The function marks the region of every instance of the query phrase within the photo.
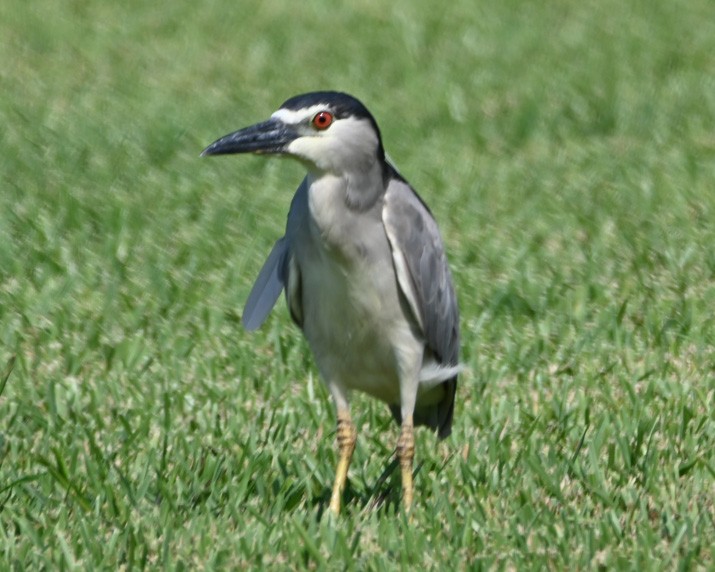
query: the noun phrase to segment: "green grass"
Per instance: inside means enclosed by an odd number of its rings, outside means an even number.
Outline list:
[[[0,8],[0,569],[236,569],[261,565],[283,569],[711,569],[715,568],[715,12],[710,0],[606,2],[419,2],[360,0],[345,9],[328,1],[229,3],[5,0]],[[460,383],[453,436],[441,444],[425,430],[418,433],[415,519],[409,526],[399,510],[399,474],[386,474],[398,433],[384,406],[357,395],[352,409],[360,431],[343,514],[336,522],[324,515],[335,463],[334,412],[301,336],[281,303],[261,331],[249,335],[240,327],[240,310],[263,259],[283,228],[291,193],[303,174],[298,164],[254,158],[198,159],[200,149],[224,133],[267,117],[285,98],[303,91],[338,88],[359,96],[375,114],[391,157],[432,207],[445,236],[461,305],[465,372]]]

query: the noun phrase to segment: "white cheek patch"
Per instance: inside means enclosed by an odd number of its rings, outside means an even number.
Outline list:
[[[337,120],[327,129],[320,131],[306,129],[306,133],[289,144],[286,149],[288,153],[309,161],[322,170],[329,170],[343,172],[356,169],[362,169],[366,161],[373,157],[378,144],[377,137],[371,125],[367,120],[349,117],[344,119]],[[325,108],[320,106],[309,108],[308,113],[300,114],[304,117]]]
[[[307,136],[297,138],[288,145],[286,150],[289,154],[309,161],[322,170],[326,170],[330,169],[332,162],[332,154],[330,151],[330,142],[319,136]]]
[[[332,126],[333,138],[340,140],[345,144],[359,145],[362,144],[367,148],[371,148],[377,146],[377,139],[374,130],[367,120],[353,117],[349,117],[338,121]]]
[[[308,156],[312,153],[309,152],[316,147],[316,142],[306,137],[299,137],[289,143],[286,149],[288,153],[299,156]]]

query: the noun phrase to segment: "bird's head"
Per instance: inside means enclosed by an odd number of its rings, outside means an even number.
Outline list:
[[[360,101],[349,95],[338,92],[314,92],[290,98],[267,120],[224,136],[213,143],[202,152],[202,156],[241,153],[272,154],[292,156],[302,161],[311,169],[338,174],[368,168],[376,161],[384,161],[384,154],[379,129],[373,117]]]

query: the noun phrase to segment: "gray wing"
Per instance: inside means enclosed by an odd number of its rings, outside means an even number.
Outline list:
[[[436,223],[427,207],[407,183],[398,179],[393,179],[387,189],[383,219],[392,250],[399,284],[423,332],[427,345],[439,363],[451,366],[459,365],[459,312],[454,288],[441,237]]]
[[[242,320],[244,327],[250,331],[257,329],[262,325],[274,306],[282,290],[286,287],[286,296],[291,316],[299,325],[302,321],[302,309],[300,285],[300,274],[291,252],[290,245],[295,236],[296,231],[302,223],[307,207],[307,187],[305,179],[298,189],[292,201],[287,220],[286,235],[277,241],[262,268],[253,286],[245,305]]]
[[[459,363],[459,311],[451,276],[440,234],[436,223],[429,210],[412,188],[397,175],[390,181],[385,197],[383,220],[392,251],[394,265],[400,287],[424,335],[427,348],[440,365],[457,367]],[[444,393],[440,403],[422,409],[418,406],[415,411],[415,424],[424,424],[437,430],[439,438],[444,438],[451,434],[457,378],[456,374],[441,383]],[[399,422],[400,412],[398,407],[391,407],[393,415]]]
[[[283,237],[277,241],[262,268],[251,290],[243,311],[242,322],[245,328],[250,331],[257,329],[261,326],[274,306],[284,287],[285,268],[288,251],[287,239]]]

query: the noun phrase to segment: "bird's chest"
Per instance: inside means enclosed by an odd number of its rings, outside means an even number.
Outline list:
[[[351,359],[361,358],[363,375],[366,367],[382,372],[391,360],[391,348],[387,337],[398,319],[400,305],[390,248],[379,211],[355,211],[349,208],[336,190],[319,186],[311,189],[308,195],[308,215],[302,229],[303,237],[295,251],[300,269],[305,320],[304,329],[320,365],[328,360],[340,361],[340,369],[351,369]],[[368,358],[375,362],[371,368],[364,362]],[[328,369],[335,369],[338,365],[334,364]]]
[[[383,282],[391,283],[393,274],[391,253],[382,220],[380,205],[362,211],[351,208],[346,202],[344,187],[338,182],[329,180],[328,184],[314,184],[309,188],[307,206],[307,223],[303,229],[304,235],[298,255],[303,269],[324,287],[317,288],[320,293],[334,293],[343,298],[357,298],[352,303],[359,306],[361,299],[375,295],[385,289]]]
[[[368,242],[374,242],[374,234],[382,224],[381,218],[377,218],[373,212],[357,212],[349,207],[346,200],[345,184],[339,179],[330,179],[326,181],[316,182],[310,186],[308,193],[308,230],[310,234],[310,244],[313,248],[322,250],[323,254],[343,264],[358,264],[363,261],[369,247]]]

